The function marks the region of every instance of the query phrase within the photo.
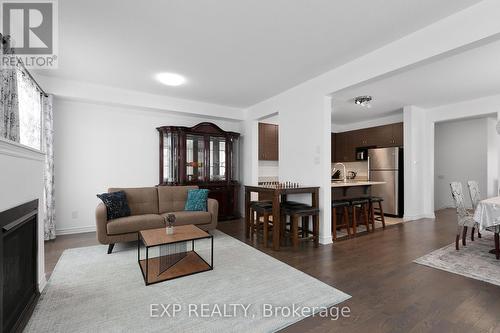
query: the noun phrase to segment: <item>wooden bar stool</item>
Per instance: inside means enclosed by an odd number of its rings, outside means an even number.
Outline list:
[[[306,207],[310,207],[309,205],[299,202],[286,200],[281,203],[281,230],[280,234],[282,235],[282,242],[284,242],[285,234],[286,230],[286,226],[289,225],[291,231],[291,219],[289,223],[287,221],[287,216],[285,213],[285,209],[290,208]],[[302,224],[300,230],[299,230],[303,238],[307,237],[309,233],[309,218],[305,215],[302,219]]]
[[[272,219],[271,221],[272,213],[272,204],[265,202],[253,202],[250,207],[251,217],[251,225],[250,236],[255,232],[257,236],[262,223],[263,235],[263,242],[265,247],[269,246],[268,245],[269,233],[272,226]]]
[[[368,211],[369,205],[369,199],[365,198],[356,198],[350,200],[350,205],[352,209],[352,215],[353,233],[355,237],[357,233],[357,231],[358,219],[356,210],[359,209],[360,213],[360,217],[363,216],[363,221],[365,226],[367,230],[367,232],[370,232],[369,221],[369,215]]]
[[[370,212],[370,222],[371,222],[373,226],[373,230],[375,230],[375,221],[377,221],[381,222],[384,229],[385,229],[385,219],[383,210],[382,205],[383,199],[384,198],[372,196],[374,197],[369,197],[370,207],[369,206]],[[378,207],[375,207],[376,204],[378,204]],[[375,213],[379,215],[376,217]]]
[[[299,219],[304,217],[308,219],[311,217],[313,218],[313,228],[312,235],[314,243],[314,247],[318,247],[319,243],[319,214],[320,210],[316,208],[309,206],[297,206],[293,207],[289,206],[284,208],[284,216],[291,216],[291,234],[292,244],[294,248],[298,248],[299,242]],[[309,222],[307,219],[307,223]]]
[[[347,229],[348,237],[351,237],[351,230],[349,224],[349,210],[350,202],[343,200],[336,200],[332,202],[332,222],[331,226],[332,232],[332,239],[335,240],[337,239],[337,229],[345,227]],[[338,219],[337,216],[340,212],[342,215],[343,223],[338,223]]]

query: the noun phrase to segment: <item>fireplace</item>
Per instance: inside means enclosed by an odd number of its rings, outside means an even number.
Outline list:
[[[38,199],[0,213],[0,260],[1,264],[0,277],[0,322],[3,332],[12,332],[20,330],[27,320],[39,295],[38,284]]]

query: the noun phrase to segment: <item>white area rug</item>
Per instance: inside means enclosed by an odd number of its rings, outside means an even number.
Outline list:
[[[483,281],[500,286],[500,260],[496,260],[495,254],[490,254],[488,251],[494,248],[494,242],[493,233],[484,231],[480,240],[476,237],[474,242],[467,238],[467,246],[463,247],[460,242],[460,250],[456,251],[454,243],[434,251],[413,261],[420,264],[439,269],[471,278]]]
[[[106,255],[106,245],[66,250],[61,257],[46,287],[26,328],[26,332],[220,332],[269,332],[279,330],[311,314],[264,316],[263,306],[267,305],[291,307],[330,307],[351,297],[350,296],[255,249],[219,231],[214,231],[214,270],[156,284],[145,286],[137,261],[137,248],[133,246],[116,248],[112,255]],[[182,309],[172,318],[172,306],[168,315],[154,318],[150,316],[151,304],[178,304]],[[211,312],[218,307],[228,306],[225,313],[228,317],[215,316],[201,317],[203,304],[207,304]],[[233,312],[229,304],[242,304],[249,307],[247,317],[241,307]],[[197,246],[203,256],[208,254],[208,242]],[[194,304],[197,310],[189,313],[189,304]],[[153,314],[158,315],[161,309]]]

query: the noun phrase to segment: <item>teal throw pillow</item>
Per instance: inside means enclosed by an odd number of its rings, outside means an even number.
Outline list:
[[[185,211],[207,211],[207,202],[209,189],[192,189],[188,191],[188,195],[187,200],[185,206]]]

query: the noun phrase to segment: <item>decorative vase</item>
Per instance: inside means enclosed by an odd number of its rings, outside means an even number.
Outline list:
[[[168,235],[172,235],[174,232],[174,227],[172,226],[167,226],[166,229],[166,234]]]
[[[167,215],[165,218],[166,229],[166,233],[167,235],[171,235],[174,234],[174,226],[176,219],[175,215],[173,214],[167,214]]]

